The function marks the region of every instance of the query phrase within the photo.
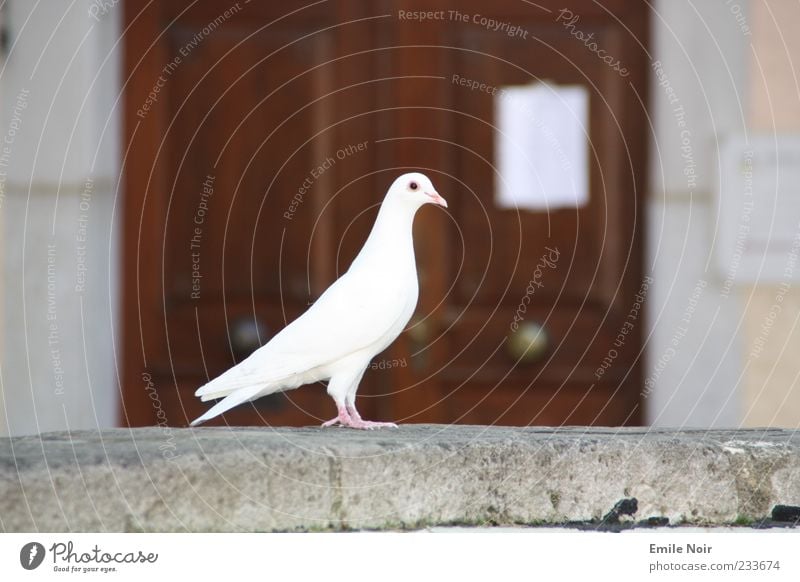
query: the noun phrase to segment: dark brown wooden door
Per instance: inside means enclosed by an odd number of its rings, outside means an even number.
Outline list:
[[[424,170],[451,205],[448,214],[432,208],[421,209],[414,229],[421,286],[419,310],[406,333],[368,370],[358,395],[364,417],[405,421],[519,424],[631,424],[639,421],[638,403],[641,314],[631,319],[641,285],[641,192],[644,166],[646,14],[641,4],[572,2],[579,23],[566,28],[555,4],[459,2],[457,17],[445,2],[329,2],[306,7],[301,3],[223,3],[202,1],[127,3],[125,145],[124,366],[123,399],[125,419],[130,425],[165,423],[181,426],[208,408],[193,397],[195,388],[236,362],[302,312],[347,267],[365,239],[388,184],[402,171]],[[494,201],[496,133],[492,95],[454,82],[453,74],[498,88],[540,81],[586,87],[589,93],[590,195],[586,206],[542,212],[503,210]],[[334,414],[333,405],[321,386],[309,386],[238,408],[218,422],[234,424],[313,424]],[[533,322],[546,331],[548,341],[537,360],[521,360],[508,345]],[[597,44],[621,59],[629,74],[620,75],[574,34],[594,34]],[[534,294],[526,291],[543,256],[551,262]],[[489,21],[517,25],[527,38],[494,30]],[[420,21],[414,14],[421,9],[442,15]]]

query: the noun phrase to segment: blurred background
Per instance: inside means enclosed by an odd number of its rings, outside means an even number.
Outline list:
[[[421,290],[418,311],[405,333],[371,365],[358,393],[364,417],[397,421],[518,425],[643,425],[685,427],[800,426],[800,333],[800,267],[800,90],[794,58],[800,59],[800,41],[793,32],[800,8],[793,0],[607,1],[382,1],[260,2],[217,0],[76,0],[72,2],[5,0],[1,7],[0,248],[0,435],[139,425],[184,426],[208,407],[192,396],[196,388],[257,348],[303,311],[347,267],[366,238],[386,188],[400,172],[423,170],[450,204],[447,214],[427,207],[416,217],[415,238]],[[320,386],[310,386],[237,408],[216,424],[310,425],[332,416],[332,404]]]

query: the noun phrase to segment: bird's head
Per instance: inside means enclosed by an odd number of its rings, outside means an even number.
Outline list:
[[[447,208],[447,203],[445,199],[438,194],[429,178],[421,173],[414,172],[401,175],[395,180],[391,186],[387,194],[387,198],[402,204],[408,204],[418,208],[425,204],[432,203]]]

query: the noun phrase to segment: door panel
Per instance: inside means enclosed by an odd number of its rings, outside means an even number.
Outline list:
[[[422,208],[413,227],[421,287],[418,310],[407,331],[368,369],[358,394],[363,416],[409,422],[457,422],[523,424],[637,424],[640,322],[627,334],[624,346],[613,348],[642,284],[640,204],[643,179],[646,82],[646,4],[568,2],[580,19],[580,28],[613,55],[623,56],[630,75],[622,78],[556,20],[561,3],[459,2],[459,12],[512,23],[529,32],[526,40],[450,18],[422,22],[399,18],[399,10],[451,10],[447,2],[396,1],[304,4],[249,3],[226,17],[216,1],[156,1],[142,8],[127,2],[126,67],[130,80],[126,88],[124,410],[128,425],[152,424],[161,418],[142,384],[143,373],[152,378],[169,423],[181,426],[209,407],[192,396],[195,388],[240,360],[304,311],[348,266],[366,238],[386,188],[400,172],[426,171],[450,204],[449,210]],[[492,95],[453,83],[453,74],[499,88],[538,81],[585,86],[589,93],[590,197],[585,207],[539,212],[500,209],[495,203],[495,113]],[[319,384],[259,401],[226,414],[217,424],[309,424],[334,414],[333,405]],[[548,340],[540,358],[527,363],[511,352],[515,331],[532,322],[545,328]],[[557,249],[557,261],[536,273],[537,262]],[[614,348],[614,362],[598,379],[596,371]],[[143,116],[139,114],[155,86],[160,89]],[[534,276],[542,284],[528,294]]]
[[[441,342],[445,345],[439,376],[442,394],[454,394],[452,415],[465,414],[469,403],[482,395],[487,420],[513,402],[514,413],[504,413],[503,418],[515,418],[514,424],[538,423],[550,418],[539,405],[555,399],[563,423],[565,415],[573,422],[624,422],[635,406],[630,397],[630,387],[619,390],[619,383],[638,355],[635,342],[628,350],[619,350],[615,365],[599,382],[594,373],[607,355],[626,316],[629,293],[617,288],[627,269],[639,267],[621,261],[619,255],[635,241],[633,222],[608,201],[621,198],[636,200],[635,189],[621,187],[618,160],[611,152],[625,149],[625,138],[615,118],[621,108],[618,76],[596,65],[596,56],[563,32],[531,23],[527,28],[539,41],[525,44],[507,36],[453,27],[449,44],[470,49],[451,52],[451,73],[499,88],[543,80],[557,85],[581,85],[589,92],[590,197],[585,207],[537,212],[500,209],[494,201],[495,124],[493,96],[488,92],[471,90],[452,82],[448,88],[454,140],[460,147],[450,154],[452,173],[468,186],[453,183],[450,193],[456,226],[448,230],[449,244],[465,260],[448,274],[453,291],[443,298]],[[532,321],[546,329],[549,347],[538,362],[527,363],[508,353],[509,337],[516,327]],[[602,46],[617,32],[596,27],[588,29]],[[535,289],[523,313],[519,312],[527,289]],[[614,253],[605,247],[615,243]]]

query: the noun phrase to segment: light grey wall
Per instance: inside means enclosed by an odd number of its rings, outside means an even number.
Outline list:
[[[118,287],[118,229],[115,224],[120,153],[119,105],[121,46],[114,46],[119,37],[121,6],[115,5],[99,21],[90,15],[90,0],[72,3],[12,1],[4,12],[10,45],[0,72],[2,127],[6,158],[0,214],[3,252],[2,350],[0,354],[2,393],[1,409],[7,433],[18,434],[112,426],[117,423],[118,383],[114,357]]]
[[[741,423],[742,310],[737,292],[726,293],[713,257],[718,210],[714,194],[719,166],[718,149],[727,137],[746,131],[747,76],[750,39],[735,12],[746,15],[747,1],[728,3],[707,1],[659,0],[654,4],[652,51],[654,61],[661,61],[661,72],[651,68],[650,112],[655,133],[650,152],[646,269],[654,279],[648,302],[644,400],[647,422],[660,426],[737,426]]]

